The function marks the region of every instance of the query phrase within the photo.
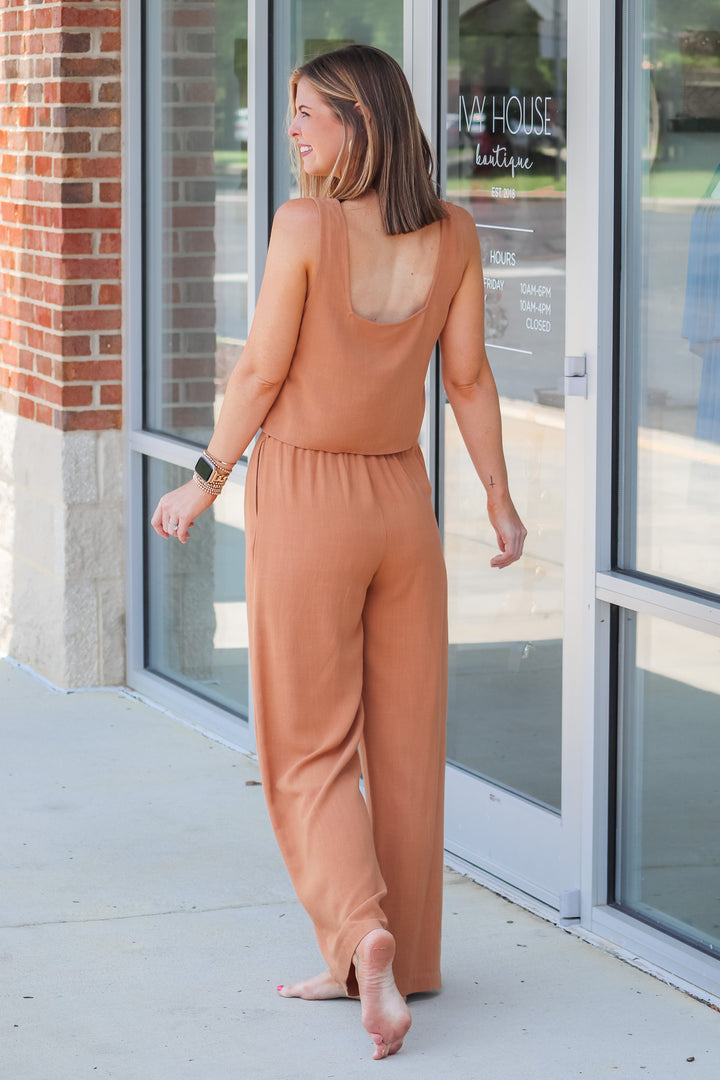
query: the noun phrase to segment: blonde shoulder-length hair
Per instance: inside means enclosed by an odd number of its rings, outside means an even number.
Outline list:
[[[311,60],[294,71],[290,78],[290,110],[294,117],[298,82],[302,77],[308,80],[342,122],[345,135],[340,157],[345,160],[340,176],[310,176],[304,172],[295,144],[293,150],[299,177],[301,195],[327,197],[345,200],[357,198],[374,188],[377,192],[386,233],[392,235],[415,231],[448,215],[435,190],[433,154],[419,122],[409,85],[399,64],[387,54],[371,46],[350,45]]]

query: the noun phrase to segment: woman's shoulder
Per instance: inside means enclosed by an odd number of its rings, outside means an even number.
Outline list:
[[[284,253],[283,257],[298,261],[307,267],[317,259],[319,248],[318,238],[320,233],[318,216],[319,212],[314,198],[299,198],[290,200],[280,205],[274,214],[270,242],[271,249]]]
[[[296,198],[287,201],[279,206],[273,217],[273,229],[277,227],[284,230],[296,231],[305,228],[309,225],[316,225],[319,211],[318,203],[322,201],[314,198]]]
[[[454,238],[452,243],[458,259],[463,268],[478,250],[478,237],[477,230],[473,216],[468,210],[454,203],[442,200],[442,205],[447,214],[447,219],[450,225],[451,234]]]
[[[441,204],[447,216],[460,231],[464,231],[475,236],[475,222],[470,212],[457,204],[445,200],[441,200]]]

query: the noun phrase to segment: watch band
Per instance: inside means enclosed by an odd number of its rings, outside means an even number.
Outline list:
[[[221,493],[224,486],[224,481],[220,482],[212,482],[203,480],[198,474],[197,472],[193,472],[192,478],[196,485],[202,489],[205,493],[216,495]]]
[[[211,494],[219,494],[228,478],[232,467],[228,463],[220,462],[206,451],[197,460],[193,474],[193,481],[205,492]]]

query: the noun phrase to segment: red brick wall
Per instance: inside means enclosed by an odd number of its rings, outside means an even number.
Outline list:
[[[0,0],[0,409],[65,430],[121,427],[122,375],[121,350],[121,165],[120,0]]]

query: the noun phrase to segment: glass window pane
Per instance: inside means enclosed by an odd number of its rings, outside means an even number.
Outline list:
[[[720,8],[715,0],[682,5],[660,0],[654,4],[629,5],[626,64],[629,74],[626,108],[627,154],[623,175],[627,176],[625,278],[627,283],[623,367],[624,443],[622,452],[620,566],[709,591],[720,592],[720,564],[715,549],[720,527],[720,284]]]
[[[244,485],[228,482],[220,498],[195,522],[186,545],[159,537],[148,523],[146,573],[147,603],[147,667],[241,716],[248,716],[248,651],[245,577]],[[161,496],[188,480],[191,472],[160,461],[146,458],[146,506],[152,511]]]
[[[288,79],[291,71],[313,57],[353,43],[372,45],[390,54],[402,65],[403,61],[403,0],[366,0],[361,4],[350,0],[275,0],[273,53],[275,102],[274,174],[275,178],[274,202],[275,208],[298,193],[296,179],[291,175],[287,127]]]
[[[147,206],[146,261],[145,426],[206,445],[228,377],[247,337],[248,209],[247,174],[248,133],[247,0],[215,0],[211,3],[164,0],[146,6],[149,44],[146,83],[145,181]]]
[[[647,616],[623,611],[622,655],[624,672],[621,717],[621,749],[618,878],[615,898],[622,906],[714,951],[720,949],[720,786],[717,779],[720,756],[720,638]]]
[[[453,1],[448,10],[448,73],[445,148],[447,198],[472,212],[481,243],[485,277],[486,341],[501,400],[505,447],[514,502],[530,530],[522,563],[498,573],[488,565],[497,541],[486,517],[484,493],[464,447],[450,407],[445,405],[444,540],[449,579],[450,661],[448,757],[454,763],[556,811],[560,808],[564,429],[565,162],[566,4],[561,0],[549,5],[519,5],[512,0],[470,4]]]

